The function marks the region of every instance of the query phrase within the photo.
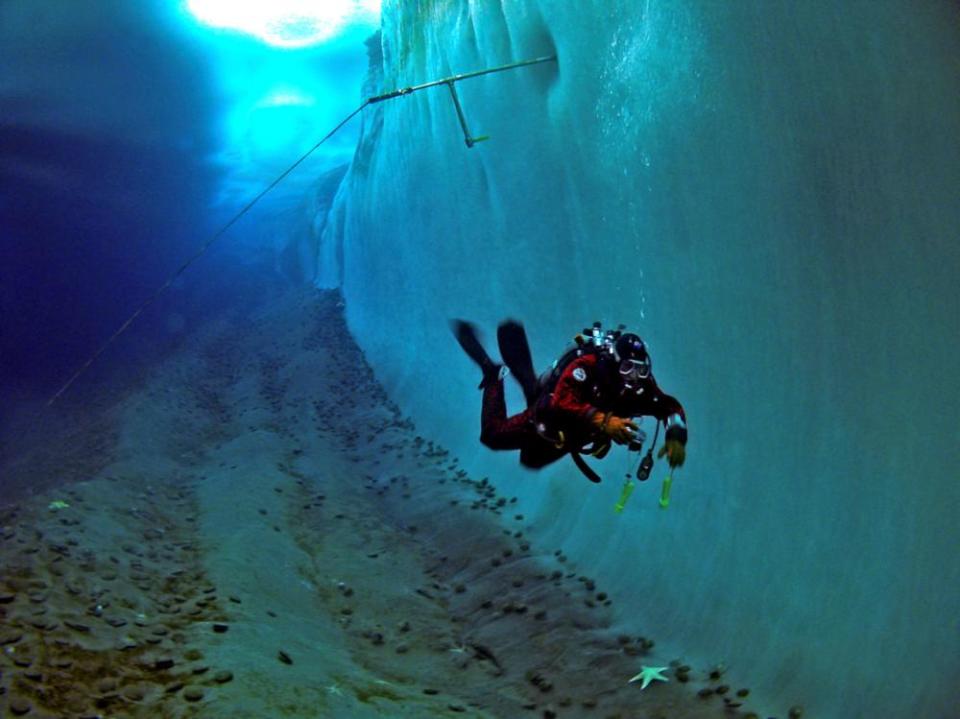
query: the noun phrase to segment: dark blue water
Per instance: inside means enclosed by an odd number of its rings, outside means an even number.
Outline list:
[[[199,25],[180,3],[104,0],[70,7],[55,1],[7,2],[0,6],[0,247],[0,386],[17,396],[45,397],[54,391],[225,222],[300,153],[330,129],[329,114],[356,103],[366,52],[359,37],[319,57],[316,50],[278,51],[242,34],[215,32]],[[282,213],[305,203],[317,175],[348,158],[352,150],[350,128],[332,141],[338,160],[315,162],[273,194],[219,245],[166,292],[96,364],[107,363],[122,371],[138,359],[154,357],[209,315],[238,304],[252,307],[276,279],[274,250],[289,240],[283,225],[299,225],[289,232],[308,234],[309,212],[291,222]],[[310,99],[315,105],[300,113],[264,105],[261,94],[287,92],[305,80],[342,85]]]
[[[207,209],[218,173],[203,161],[213,147],[209,77],[200,57],[178,42],[162,24],[147,23],[143,10],[124,2],[102,2],[88,8],[83,32],[71,32],[69,18],[58,17],[63,5],[51,3],[6,3],[2,12],[8,29],[11,14],[33,31],[26,37],[3,36],[0,65],[13,86],[0,96],[3,123],[0,127],[0,292],[0,383],[17,391],[48,393],[77,367],[163,279],[208,230],[212,221]],[[169,339],[164,323],[153,321],[139,326],[135,342],[118,346],[115,357],[133,356]],[[208,283],[193,283],[156,309],[161,312],[182,312],[209,293]]]

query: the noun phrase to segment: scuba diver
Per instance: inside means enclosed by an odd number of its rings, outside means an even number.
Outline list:
[[[671,468],[684,464],[687,435],[685,411],[677,399],[659,390],[651,371],[651,359],[640,336],[619,329],[603,331],[599,321],[575,337],[575,346],[566,352],[539,379],[535,374],[523,324],[509,319],[498,326],[498,342],[503,362],[523,388],[528,408],[517,414],[507,417],[503,378],[507,372],[502,365],[493,361],[480,343],[476,326],[462,320],[451,320],[451,327],[459,344],[482,371],[481,443],[494,450],[520,450],[520,463],[537,470],[569,454],[580,469],[593,483],[601,480],[580,455],[588,453],[602,460],[614,442],[639,452],[646,436],[630,418],[650,415],[666,428],[665,442],[657,457],[666,456]],[[653,464],[651,447],[644,462],[647,476]]]

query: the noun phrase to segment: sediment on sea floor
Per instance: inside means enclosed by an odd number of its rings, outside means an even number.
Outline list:
[[[213,328],[185,355],[162,364],[141,394],[129,400],[114,461],[98,475],[6,509],[1,522],[0,631],[3,699],[10,714],[33,716],[234,717],[263,715],[357,717],[473,716],[478,717],[748,717],[749,689],[726,684],[722,666],[698,666],[658,653],[655,627],[642,634],[618,632],[613,625],[616,597],[558,547],[539,546],[534,527],[491,477],[474,477],[446,450],[424,435],[391,403],[347,334],[337,294],[308,292],[286,297],[250,319]],[[628,681],[644,665],[665,666],[668,683],[655,682],[644,691]]]

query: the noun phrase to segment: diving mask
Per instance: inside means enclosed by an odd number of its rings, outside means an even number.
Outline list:
[[[619,373],[624,380],[632,383],[636,383],[649,377],[651,372],[651,362],[648,356],[642,359],[622,359],[619,365]]]

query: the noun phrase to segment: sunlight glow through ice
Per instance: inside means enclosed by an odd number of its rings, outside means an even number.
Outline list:
[[[301,48],[334,38],[346,27],[355,22],[368,22],[379,18],[380,0],[283,0],[247,0],[243,3],[232,0],[187,0],[187,8],[199,21],[215,27],[241,31],[255,36],[272,45],[287,48]]]

